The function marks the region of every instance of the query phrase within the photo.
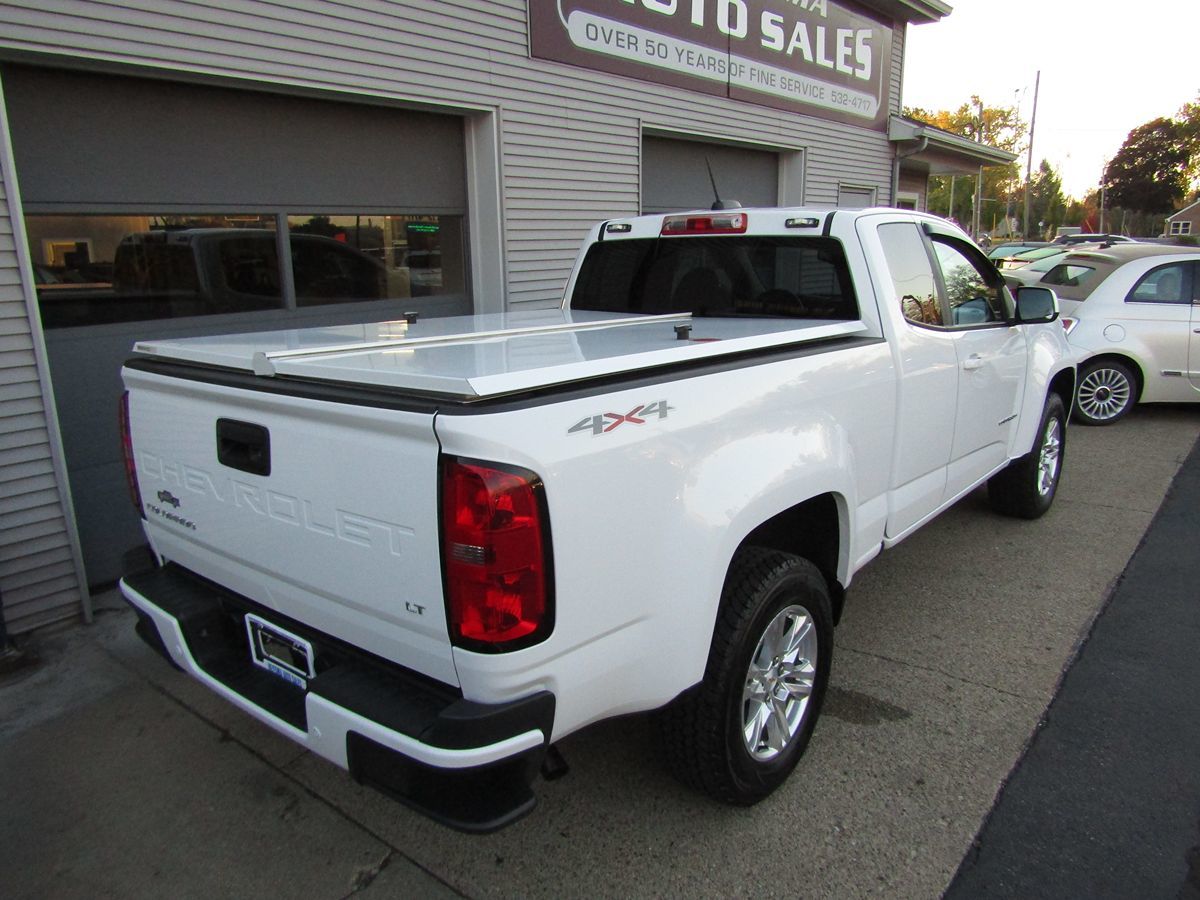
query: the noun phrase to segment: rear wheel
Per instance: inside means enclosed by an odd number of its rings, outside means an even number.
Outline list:
[[[1002,514],[1029,519],[1037,518],[1044,514],[1052,505],[1060,477],[1065,447],[1065,433],[1066,415],[1062,399],[1056,394],[1051,394],[1047,399],[1039,426],[1038,436],[1030,453],[1013,461],[1003,470],[992,477],[988,483],[988,496],[993,509]]]
[[[678,778],[716,798],[733,804],[750,805],[771,794],[792,772],[810,738],[823,701],[829,678],[833,628],[828,585],[813,563],[793,555],[750,546],[739,551],[729,570],[703,682],[676,699],[661,716],[665,751]]]
[[[1074,407],[1076,418],[1085,425],[1105,425],[1114,423],[1126,415],[1135,404],[1137,395],[1137,381],[1132,369],[1125,363],[1114,360],[1101,360],[1087,364],[1081,369]]]

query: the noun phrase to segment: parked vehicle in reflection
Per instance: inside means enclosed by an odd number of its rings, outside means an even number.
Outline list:
[[[1200,249],[1130,242],[1068,253],[1043,276],[1039,286],[1052,286],[1057,294],[1069,343],[1078,352],[1079,375],[1074,410],[1077,421],[1094,425],[1112,424],[1127,414],[1137,402],[1200,402],[1200,281]]]
[[[282,302],[276,232],[257,228],[187,228],[178,230],[161,229],[126,234],[117,246],[110,276],[106,282],[81,284],[39,282],[42,320],[45,327],[63,327],[95,321],[95,303],[105,303],[105,322],[207,315],[279,308]],[[291,234],[290,244],[297,305],[306,306],[341,301],[376,300],[387,296],[387,270],[382,262],[347,244],[321,235]]]

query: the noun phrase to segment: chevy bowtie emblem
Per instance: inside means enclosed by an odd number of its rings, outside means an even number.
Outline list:
[[[157,498],[160,503],[171,506],[176,509],[180,508],[181,501],[168,491],[162,490],[157,493]]]

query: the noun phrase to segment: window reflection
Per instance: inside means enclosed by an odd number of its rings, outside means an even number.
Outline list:
[[[945,324],[941,304],[937,297],[933,269],[916,225],[908,223],[881,224],[878,232],[896,295],[905,318],[917,324],[941,326]]]
[[[273,215],[190,215],[106,216],[30,215],[25,220],[43,326],[48,328],[212,314],[282,307]]]
[[[280,269],[275,214],[233,215],[28,215],[25,221],[43,327],[52,328],[196,316],[466,293],[465,256],[461,216],[329,215],[288,216],[294,298],[288,296]]]
[[[1004,316],[999,283],[989,284],[981,271],[958,245],[939,236],[933,238],[933,247],[941,269],[954,325],[973,325],[1002,320]]]
[[[465,292],[465,269],[461,216],[361,215],[289,216],[287,225],[292,236],[293,273],[298,306],[388,298],[396,299]]]

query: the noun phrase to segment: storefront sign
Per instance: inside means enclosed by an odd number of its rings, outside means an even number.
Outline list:
[[[889,75],[892,62],[892,28],[847,4],[824,0],[529,0],[531,56],[542,58],[841,121],[882,128],[887,116]]]

